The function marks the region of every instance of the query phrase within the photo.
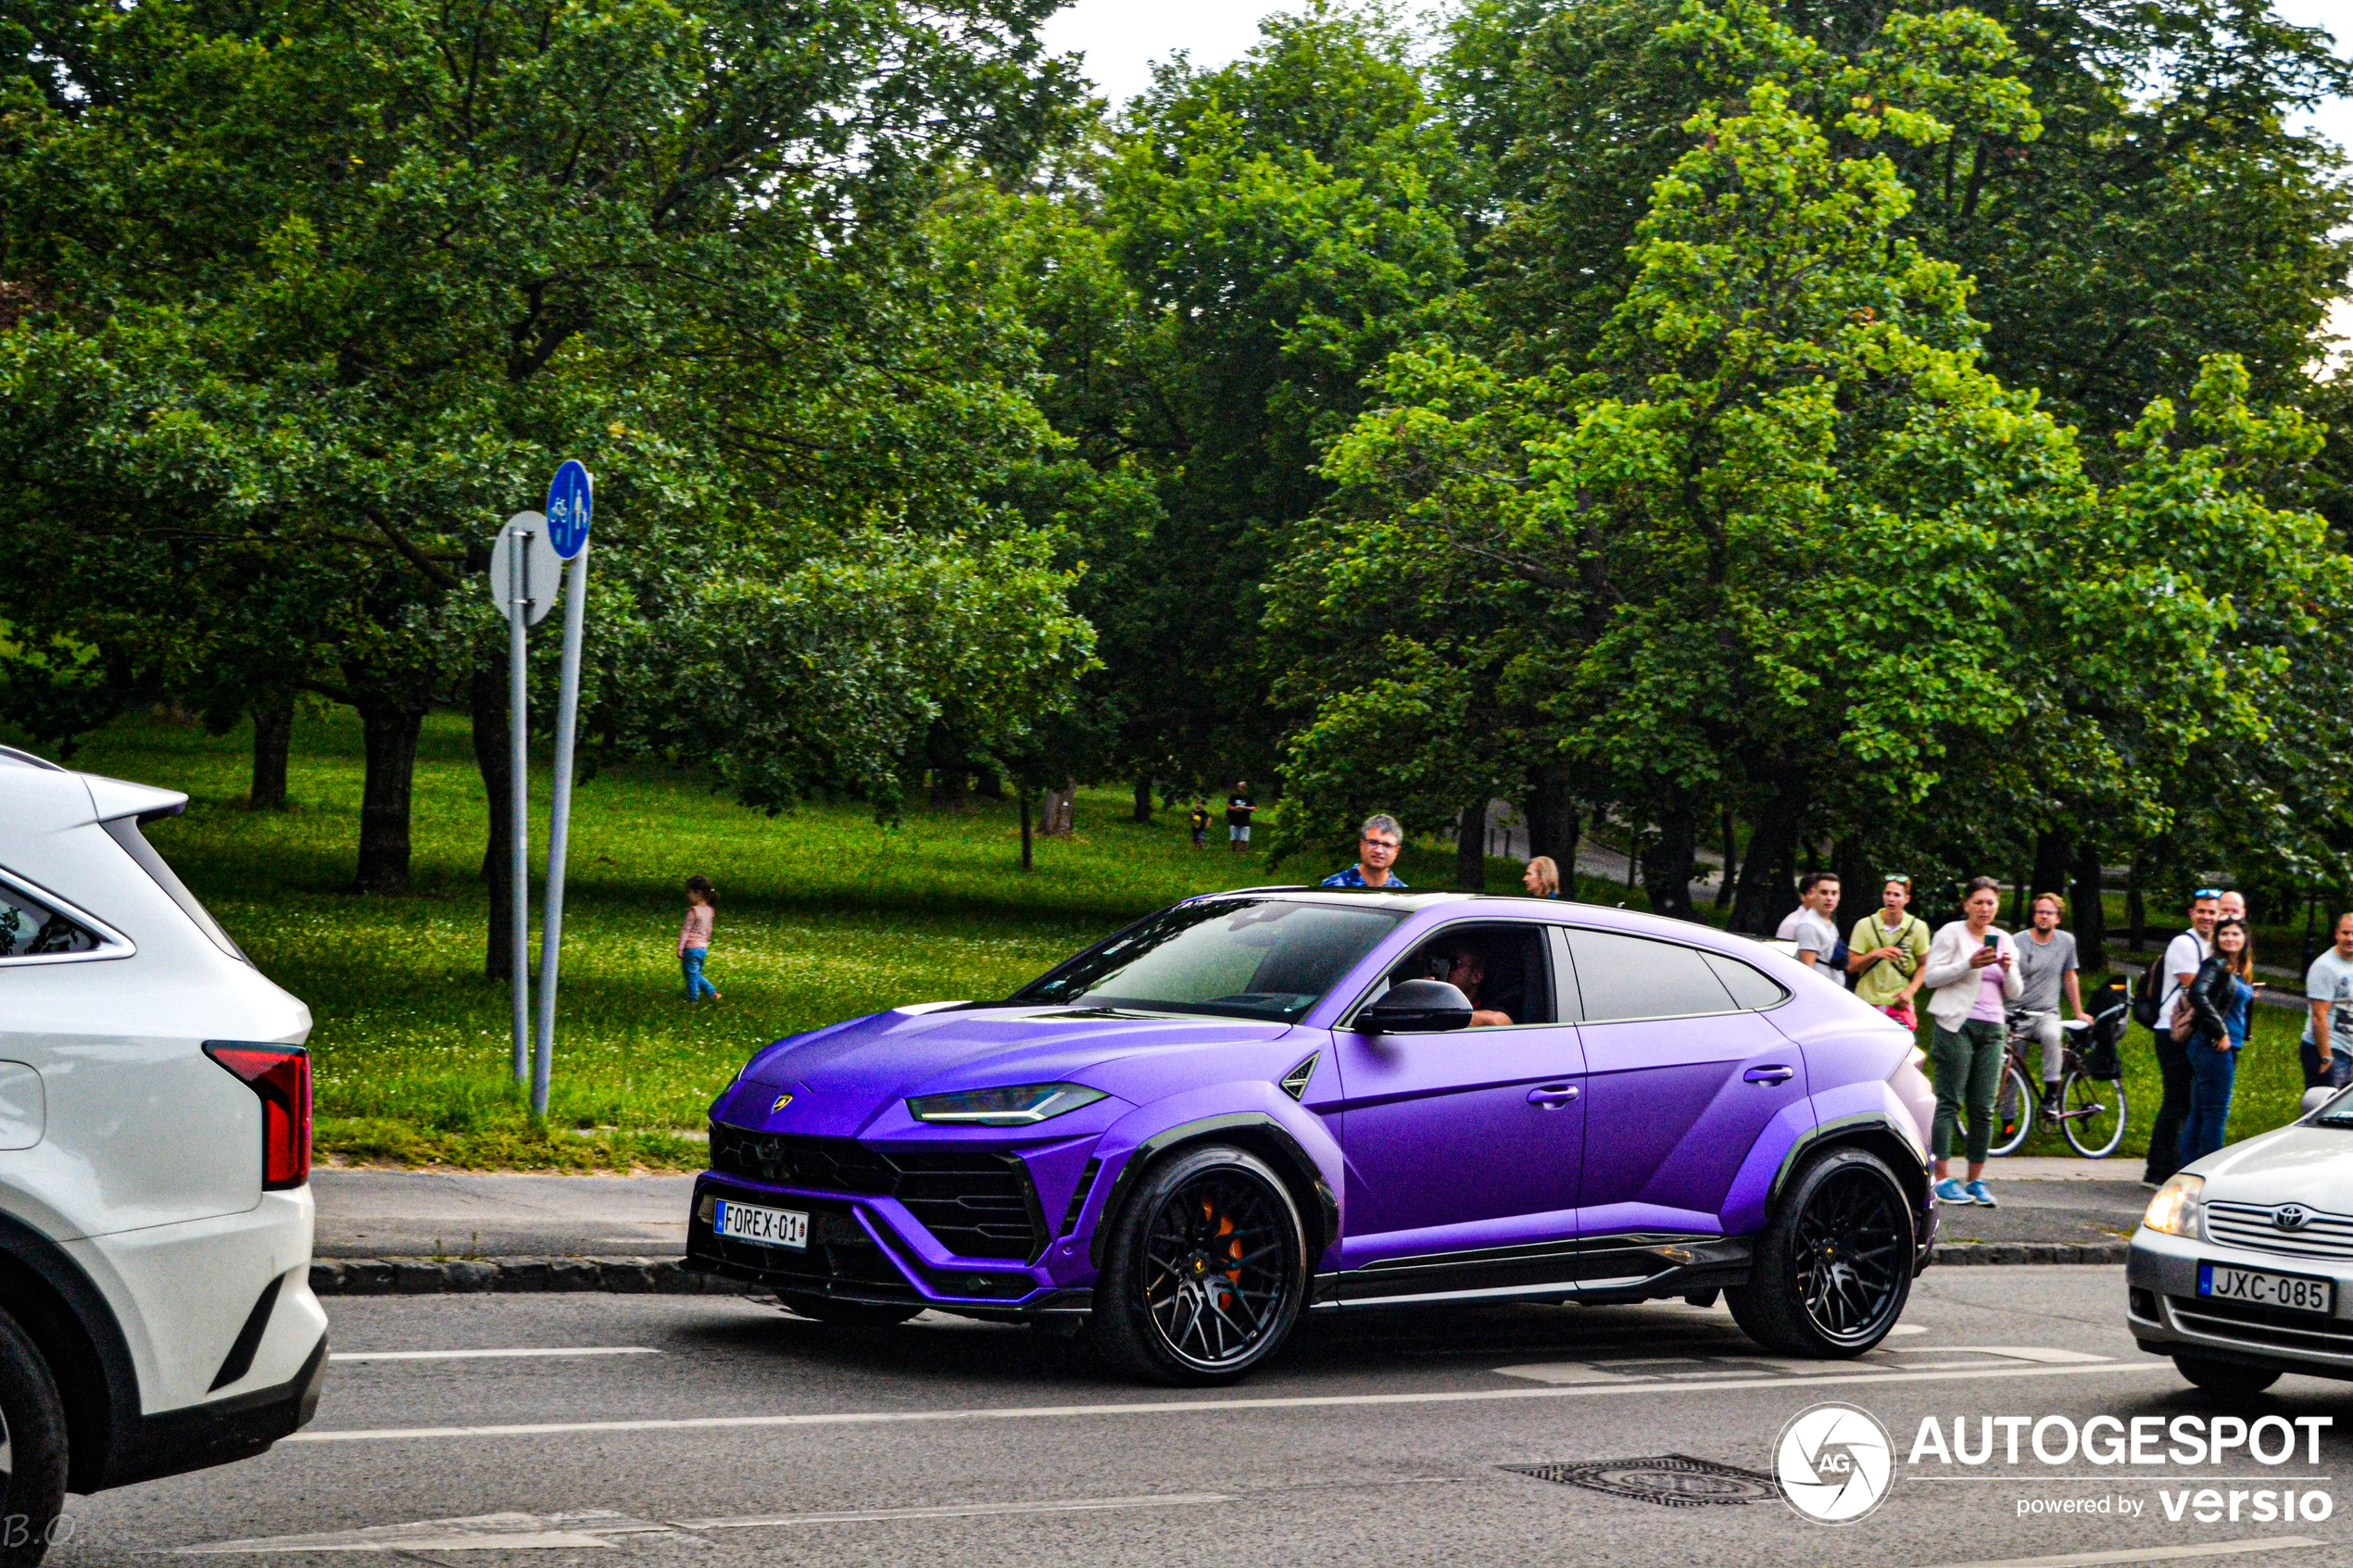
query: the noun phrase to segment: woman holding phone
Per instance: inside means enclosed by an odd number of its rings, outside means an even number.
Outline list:
[[[1941,1202],[1994,1207],[1996,1201],[1982,1178],[1993,1127],[1994,1101],[2005,1060],[2007,1004],[2022,995],[2023,984],[2012,938],[1993,925],[2000,905],[2001,886],[1991,878],[1979,877],[1968,884],[1963,907],[1966,919],[1946,924],[1934,937],[1921,976],[1921,985],[1931,993],[1929,1008],[1934,1026],[1931,1051],[1936,1097],[1931,1151],[1937,1161],[1936,1196]],[[1966,1185],[1951,1173],[1954,1125],[1966,1113],[1968,1175]]]

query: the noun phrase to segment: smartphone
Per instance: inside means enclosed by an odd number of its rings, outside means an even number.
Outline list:
[[[1997,935],[1993,934],[1987,934],[1983,939],[1983,947],[1989,950],[1997,949],[1999,944]]]

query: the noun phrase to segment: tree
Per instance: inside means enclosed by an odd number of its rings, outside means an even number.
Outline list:
[[[610,477],[603,541],[711,500],[762,502],[764,477],[825,463],[834,427],[863,427],[868,445],[953,400],[904,396],[893,354],[871,332],[943,169],[968,160],[1016,166],[1060,126],[1070,95],[1066,68],[1042,61],[1034,33],[1049,0],[953,0],[914,15],[886,0],[786,9],[729,0],[693,5],[340,7],[287,0],[256,8],[170,0],[124,15],[83,0],[28,0],[1,13],[11,38],[0,119],[0,270],[34,298],[0,357],[0,444],[25,479],[0,521],[12,558],[51,560],[90,581],[127,542],[242,557],[260,569],[247,592],[274,596],[315,631],[296,679],[360,711],[369,765],[357,884],[394,891],[408,880],[409,774],[422,711],[463,684],[483,612],[468,579],[498,518],[533,496],[559,455],[592,453]],[[916,520],[903,496],[838,483],[826,495],[837,542]],[[784,379],[815,358],[846,373],[814,390]],[[312,601],[304,573],[327,566],[341,589]],[[814,327],[816,353],[781,338]],[[779,763],[749,771],[773,792]]]

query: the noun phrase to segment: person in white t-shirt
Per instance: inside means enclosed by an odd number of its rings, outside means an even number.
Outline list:
[[[2315,960],[2306,973],[2306,996],[2310,1015],[2301,1036],[2300,1050],[2306,1089],[2324,1085],[2341,1088],[2353,1082],[2353,911],[2339,915],[2334,927],[2334,946]]]
[[[1776,932],[1777,939],[1795,942],[1797,960],[1814,965],[1818,972],[1835,984],[1844,986],[1843,960],[1833,957],[1841,943],[1833,916],[1840,898],[1840,882],[1835,873],[1818,871],[1806,873],[1800,884],[1800,907],[1782,919]]]
[[[2193,1077],[2186,1042],[2176,1037],[2171,1027],[2183,992],[2211,950],[2211,935],[2220,916],[2220,888],[2195,889],[2189,908],[2190,927],[2170,940],[2163,960],[2164,986],[2160,995],[2155,1037],[2155,1053],[2160,1074],[2163,1096],[2151,1128],[2144,1185],[2159,1185],[2178,1170],[2182,1130],[2188,1117]]]

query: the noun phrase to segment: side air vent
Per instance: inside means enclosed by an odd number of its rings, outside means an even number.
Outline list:
[[[1075,1233],[1086,1203],[1101,1169],[1101,1159],[1090,1158],[1084,1168],[1073,1193],[1059,1234],[1066,1236]]]
[[[1312,1080],[1321,1054],[1315,1052],[1302,1060],[1279,1081],[1279,1087],[1295,1101],[1302,1100],[1305,1089]]]

